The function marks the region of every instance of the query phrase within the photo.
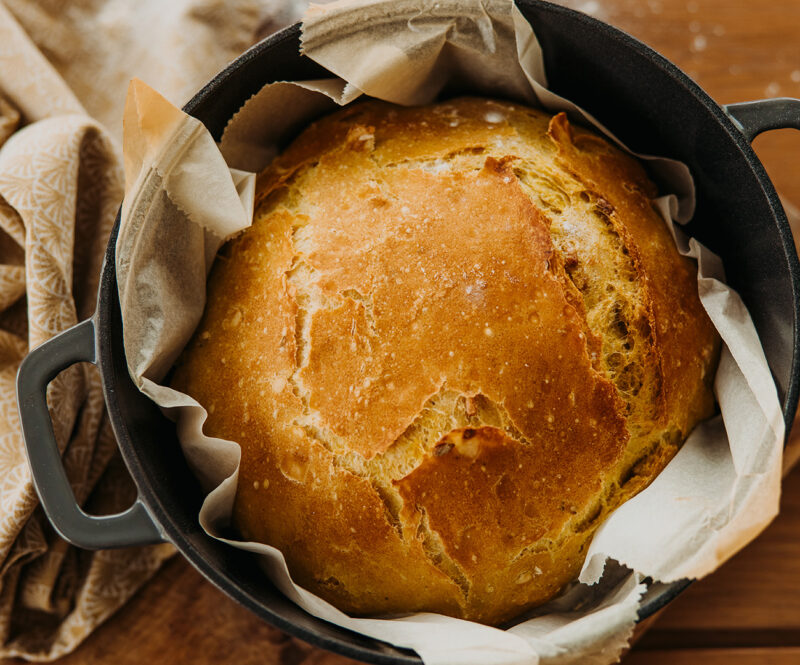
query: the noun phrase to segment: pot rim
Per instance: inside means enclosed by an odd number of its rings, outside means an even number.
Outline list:
[[[213,566],[174,523],[165,509],[150,478],[140,472],[139,455],[117,402],[115,390],[107,384],[103,367],[111,364],[111,319],[119,316],[115,261],[115,251],[120,218],[118,213],[106,250],[95,318],[97,354],[108,408],[124,461],[135,481],[142,501],[162,531],[181,553],[206,579],[275,627],[309,643],[357,659],[372,663],[418,665],[421,661],[414,651],[397,648],[343,629],[342,635],[324,635],[299,626],[275,612],[229,579],[225,571]],[[800,394],[800,296],[800,268],[789,224],[773,184],[744,134],[725,110],[672,62],[629,34],[591,16],[544,0],[515,0],[518,5],[525,7],[544,7],[555,15],[566,15],[585,24],[593,30],[634,50],[680,85],[684,91],[702,105],[723,128],[756,178],[771,208],[789,270],[794,298],[792,311],[793,339],[790,378],[782,406],[788,436]],[[229,64],[195,94],[182,109],[193,116],[208,99],[215,97],[243,66],[284,41],[297,39],[301,23],[296,23],[275,33],[254,45]],[[661,586],[651,598],[645,597],[639,611],[639,621],[649,617],[669,603],[692,583],[689,579]],[[222,129],[217,127],[213,137],[219,141]]]

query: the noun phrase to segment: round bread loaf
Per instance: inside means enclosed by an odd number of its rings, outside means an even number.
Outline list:
[[[174,384],[208,409],[205,433],[239,442],[243,451],[233,518],[242,537],[279,547],[296,582],[349,613],[358,615],[432,611],[496,625],[550,598],[578,574],[593,532],[611,511],[651,482],[697,423],[715,410],[711,387],[720,342],[697,297],[696,265],[678,255],[667,227],[651,205],[657,190],[636,161],[593,133],[570,125],[566,117],[495,100],[462,98],[426,107],[404,108],[373,101],[355,104],[313,124],[259,177],[255,224],[221,250],[210,276],[206,312],[175,373]]]

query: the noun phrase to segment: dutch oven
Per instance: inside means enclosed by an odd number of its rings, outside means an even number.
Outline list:
[[[307,614],[273,587],[251,555],[208,537],[197,521],[204,495],[182,456],[174,426],[133,384],[126,366],[115,269],[115,244],[119,227],[118,217],[106,250],[95,315],[33,350],[20,367],[17,387],[22,426],[36,489],[50,521],[61,536],[79,547],[101,549],[170,541],[206,578],[276,628],[316,645],[368,663],[395,664],[421,663],[415,654],[342,629]],[[800,99],[770,99],[721,107],[673,64],[630,36],[591,17],[541,0],[517,0],[518,7],[534,28],[543,52],[551,90],[587,109],[634,151],[679,159],[689,165],[697,186],[697,209],[686,230],[722,257],[729,284],[739,292],[752,316],[776,384],[788,432],[798,405],[800,331],[798,327],[800,268],[787,219],[769,177],[749,144],[761,131],[800,126]],[[76,504],[60,460],[45,400],[46,385],[63,369],[79,361],[93,362],[100,370],[108,413],[125,463],[138,488],[138,500],[124,513],[99,517],[86,515]],[[204,123],[217,141],[230,117],[265,84],[276,81],[326,78],[330,73],[300,53],[300,27],[298,23],[258,43],[223,70],[183,108]],[[642,620],[668,603],[689,584],[685,582],[651,585],[638,614]]]

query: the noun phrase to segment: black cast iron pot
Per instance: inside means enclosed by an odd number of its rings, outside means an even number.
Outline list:
[[[19,410],[36,488],[53,527],[67,540],[84,548],[111,548],[169,540],[210,581],[271,624],[310,643],[369,663],[421,663],[416,655],[339,628],[311,616],[286,599],[267,580],[250,555],[209,538],[200,528],[197,518],[203,496],[180,451],[173,424],[135,388],[126,369],[115,269],[116,222],[106,253],[95,316],[35,349],[24,361],[18,375]],[[798,403],[800,331],[798,327],[800,269],[786,217],[772,185],[749,143],[759,132],[782,127],[800,128],[800,100],[776,99],[720,107],[674,65],[628,35],[590,17],[540,0],[518,0],[519,8],[533,26],[544,53],[551,89],[590,111],[632,149],[642,153],[663,155],[687,162],[697,182],[697,213],[687,230],[722,257],[730,285],[738,290],[752,315],[777,386],[788,431]],[[60,461],[45,401],[46,385],[64,368],[79,361],[93,361],[101,371],[107,407],[123,458],[139,490],[138,501],[123,514],[100,517],[87,516],[76,504]],[[202,121],[218,141],[229,118],[253,94],[270,81],[324,78],[330,73],[299,53],[300,26],[294,25],[257,44],[232,63],[192,99],[184,109]],[[639,613],[642,619],[670,602],[689,582],[652,586]]]

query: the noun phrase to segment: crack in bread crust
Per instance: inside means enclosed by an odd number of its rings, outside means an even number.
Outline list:
[[[472,586],[464,571],[453,558],[448,555],[441,538],[439,534],[431,528],[426,509],[417,507],[420,516],[417,528],[417,536],[422,542],[423,551],[430,562],[456,584],[464,600],[468,598]]]
[[[293,228],[292,239],[295,253],[290,268],[286,273],[287,283],[291,285],[295,307],[295,369],[287,381],[302,405],[302,415],[294,421],[311,438],[331,453],[334,466],[368,481],[384,505],[386,518],[403,541],[406,537],[402,518],[403,499],[392,483],[407,476],[433,454],[436,446],[449,432],[461,428],[497,427],[522,445],[530,444],[515,426],[505,408],[480,393],[469,395],[442,387],[438,392],[429,398],[415,419],[387,450],[369,459],[347,449],[347,442],[324,426],[322,416],[310,407],[310,393],[303,383],[300,374],[308,365],[313,315],[322,309],[334,309],[342,304],[335,299],[322,295],[316,283],[319,275],[306,259],[311,249],[311,238],[304,231],[307,227],[302,217]],[[447,553],[439,535],[430,525],[425,508],[414,505],[418,518],[416,537],[422,542],[422,550],[432,564],[454,582],[466,600],[471,585],[463,570]],[[375,334],[372,293],[363,294],[353,289],[345,289],[338,294],[340,298],[353,300],[365,306],[370,333]]]

